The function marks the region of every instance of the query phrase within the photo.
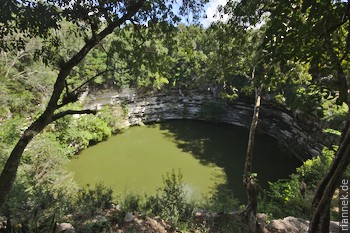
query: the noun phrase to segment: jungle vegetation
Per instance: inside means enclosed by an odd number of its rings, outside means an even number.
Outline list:
[[[184,0],[177,11],[173,10],[178,1],[143,1],[75,0],[21,1],[9,0],[0,3],[0,120],[0,169],[0,199],[1,215],[6,217],[10,226],[38,233],[44,225],[52,228],[51,222],[73,221],[82,228],[81,232],[88,232],[86,220],[101,213],[114,202],[110,191],[101,185],[94,187],[78,187],[65,169],[65,165],[71,157],[88,146],[106,139],[119,130],[125,111],[122,106],[106,107],[99,111],[85,108],[78,98],[85,92],[111,86],[117,89],[132,87],[144,92],[178,90],[183,92],[210,86],[221,87],[220,98],[224,101],[231,101],[243,97],[254,99],[274,101],[297,113],[296,117],[317,122],[322,128],[326,137],[332,135],[334,145],[329,145],[319,157],[306,161],[289,180],[282,180],[271,184],[271,188],[258,195],[252,194],[246,209],[241,206],[228,189],[224,198],[214,194],[205,206],[216,211],[218,206],[245,210],[253,226],[257,211],[267,213],[273,218],[291,215],[311,219],[309,232],[328,232],[329,220],[335,218],[330,211],[338,180],[345,173],[350,161],[349,97],[350,5],[348,1],[333,0],[321,1],[254,1],[230,1],[219,10],[230,17],[227,22],[217,22],[204,29],[198,22],[206,0]],[[164,180],[163,195],[154,197],[131,196],[122,202],[125,211],[138,211],[161,216],[175,225],[190,227],[188,220],[194,207],[183,198],[180,174],[169,174]],[[245,177],[246,187],[255,182],[255,173],[250,169],[248,160]],[[305,198],[300,195],[299,183],[303,177],[309,185]],[[192,24],[180,23],[183,15],[192,16]],[[174,196],[178,197],[174,203],[168,203]],[[158,205],[170,207],[161,210]],[[79,119],[72,116],[80,113]],[[113,222],[121,218],[115,216]]]

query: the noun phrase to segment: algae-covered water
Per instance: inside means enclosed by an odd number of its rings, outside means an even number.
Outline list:
[[[234,190],[236,196],[241,200],[245,200],[245,192],[242,185],[242,178],[248,135],[246,130],[226,124],[219,124],[189,120],[177,120],[143,126],[132,127],[117,135],[113,136],[106,141],[91,147],[81,152],[77,158],[71,160],[68,169],[74,172],[76,181],[81,185],[101,183],[113,189],[114,193],[124,195],[128,193],[149,194],[155,194],[158,188],[162,186],[162,177],[173,170],[176,172],[181,171],[186,190],[189,196],[200,199],[202,198],[202,194],[207,195],[218,185],[226,185]],[[289,156],[279,148],[277,141],[266,135],[257,135],[256,139],[253,169],[258,175],[259,182],[262,187],[267,187],[267,182],[288,177],[299,163],[296,159]]]

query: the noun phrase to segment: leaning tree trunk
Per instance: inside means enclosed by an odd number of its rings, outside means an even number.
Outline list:
[[[317,189],[312,203],[313,213],[309,229],[309,233],[329,233],[330,213],[330,203],[336,188],[340,181],[341,177],[348,166],[350,162],[350,119],[348,119],[346,127],[343,133],[342,140],[333,162],[329,170],[322,180]]]
[[[330,213],[330,206],[332,198],[341,178],[350,162],[350,110],[348,113],[348,118],[340,141],[340,145],[337,151],[332,164],[326,175],[322,179],[318,186],[312,202],[312,215],[309,227],[309,233],[329,233]],[[350,79],[346,75],[342,66],[341,62],[345,57],[339,60],[333,50],[329,50],[337,65],[337,74],[340,91],[339,96],[341,102],[347,101],[348,106],[350,106]],[[349,34],[350,32],[350,22],[349,24]],[[349,8],[350,4],[348,4]]]
[[[0,176],[0,208],[6,203],[16,178],[17,170],[19,166],[22,155],[29,142],[49,124],[58,119],[70,114],[85,114],[94,113],[97,111],[89,110],[76,111],[74,110],[69,110],[57,112],[60,108],[72,101],[61,104],[59,104],[59,101],[64,89],[66,83],[66,79],[73,68],[81,62],[89,52],[107,36],[113,32],[115,28],[119,27],[136,14],[143,6],[145,0],[140,0],[130,5],[130,6],[122,17],[115,19],[115,21],[109,23],[102,31],[97,34],[91,33],[93,34],[90,39],[86,40],[85,45],[73,56],[66,62],[60,66],[60,71],[57,77],[52,94],[45,110],[24,132],[15,146],[5,164]]]
[[[7,160],[0,176],[0,208],[4,205],[8,198],[13,186],[15,180],[18,167],[20,163],[20,160],[24,150],[32,139],[40,132],[51,122],[52,122],[52,118],[57,107],[57,103],[59,99],[64,88],[64,81],[66,76],[67,78],[68,73],[63,76],[60,72],[56,81],[52,95],[48,104],[45,110],[36,121],[31,124],[24,132],[18,141]]]
[[[245,214],[247,218],[249,227],[251,233],[256,233],[256,219],[258,200],[258,186],[256,177],[252,173],[252,163],[253,153],[255,138],[256,130],[258,122],[260,107],[262,86],[261,86],[255,90],[256,94],[255,104],[254,109],[253,117],[250,129],[248,142],[246,158],[243,179],[243,184],[247,192],[248,199],[248,203],[245,210]]]

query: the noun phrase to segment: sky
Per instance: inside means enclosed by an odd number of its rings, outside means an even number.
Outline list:
[[[219,5],[223,5],[224,6],[227,2],[229,0],[209,0],[209,2],[205,5],[205,9],[204,9],[207,16],[207,18],[201,19],[200,22],[205,28],[209,27],[210,23],[211,23],[221,19],[218,16],[215,17],[215,15],[219,13],[217,9]],[[174,6],[174,10],[175,12],[178,11],[179,5],[175,4]],[[228,19],[228,17],[226,14],[222,20],[224,21]],[[182,1],[183,0],[178,0],[176,1],[180,4]],[[186,24],[186,20],[184,18],[182,22]],[[71,0],[71,2],[74,2],[76,0]]]
[[[202,20],[201,23],[202,23],[204,27],[208,27],[212,21],[213,22],[219,20],[219,17],[214,17],[217,12],[218,14],[217,7],[220,5],[225,5],[227,2],[227,0],[211,0],[207,5],[206,3],[205,9],[205,13],[206,11],[207,18]],[[228,16],[224,16],[223,20],[227,20]]]

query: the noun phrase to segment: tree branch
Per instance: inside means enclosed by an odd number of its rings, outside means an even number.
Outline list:
[[[111,72],[116,71],[121,74],[124,73],[128,72],[127,71],[126,69],[125,72],[119,72],[118,69],[107,69],[98,73],[94,76],[87,80],[72,91],[73,93],[76,92],[88,83],[93,80],[99,76],[104,74],[108,72]]]
[[[62,103],[57,105],[57,108],[55,109],[59,109],[66,105],[70,103],[73,103],[77,101],[79,97],[79,94],[83,91],[80,91],[81,88],[99,76],[112,71],[117,71],[117,69],[108,69],[98,73],[84,82],[76,88],[70,92],[68,93],[67,91],[67,94],[63,99]]]
[[[134,20],[130,20],[137,32],[140,36],[142,41],[139,45],[136,46],[139,48],[146,42],[146,40],[143,36],[139,28],[140,25],[134,23],[136,22]]]
[[[99,6],[100,7],[98,7],[101,12],[102,12],[104,17],[108,24],[110,24],[112,21],[106,10],[105,6],[103,6],[107,3],[106,2],[105,0],[98,0]]]
[[[347,7],[347,8],[344,14],[342,21],[325,30],[324,32],[320,34],[319,38],[321,38],[327,34],[332,32],[343,25],[348,21],[349,21],[350,17],[350,4],[348,0]]]
[[[321,38],[327,34],[332,32],[338,28],[339,27],[340,27],[345,24],[348,20],[349,19],[346,19],[333,26],[329,28],[325,31],[319,35],[319,38]]]
[[[27,146],[34,137],[36,135],[44,129],[48,124],[53,122],[53,121],[70,114],[85,114],[94,113],[97,111],[89,110],[78,111],[70,110],[55,114],[54,113],[58,108],[58,102],[60,99],[65,86],[65,80],[69,75],[72,69],[82,61],[85,57],[100,41],[113,32],[115,28],[120,26],[137,14],[143,6],[146,0],[139,0],[132,3],[121,17],[117,16],[114,22],[108,23],[107,27],[99,33],[96,37],[86,41],[84,46],[73,56],[68,61],[61,64],[52,93],[45,110],[24,132],[14,147],[3,168],[0,177],[0,208],[6,203],[15,181],[18,168],[24,151]]]
[[[346,40],[346,44],[345,51],[343,55],[340,59],[340,63],[341,62],[348,56],[350,48],[350,22],[349,20],[348,29],[348,34]]]
[[[76,92],[77,91],[87,84],[88,83],[97,78],[97,77],[102,75],[110,71],[114,71],[110,69],[106,69],[106,70],[100,72],[95,75],[84,82],[72,91],[72,92]]]
[[[65,79],[65,84],[66,94],[67,98],[69,95],[69,91],[67,79]]]
[[[68,110],[61,112],[58,113],[53,115],[52,118],[52,122],[53,122],[63,117],[68,115],[81,114],[91,114],[95,115],[97,112],[97,110],[87,109],[83,110]]]
[[[17,52],[16,56],[13,59],[10,65],[8,65],[7,57],[7,53],[5,51],[6,61],[6,69],[7,69],[5,74],[5,78],[7,78],[9,75],[10,71],[16,64],[20,59],[28,55],[26,52],[27,51],[22,50],[24,51],[21,51]]]

